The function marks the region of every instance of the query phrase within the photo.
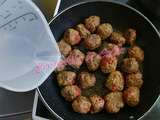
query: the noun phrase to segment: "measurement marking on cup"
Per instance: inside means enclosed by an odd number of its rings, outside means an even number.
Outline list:
[[[25,7],[21,6],[20,5],[19,9],[23,9]]]
[[[3,0],[0,4],[0,7],[4,4],[7,0]]]
[[[7,10],[5,12],[9,13],[11,11]]]
[[[22,4],[22,1],[19,0],[18,3],[18,4]]]
[[[16,26],[14,26],[14,27],[9,30],[11,31],[13,30],[16,29]]]
[[[12,27],[11,23],[10,25],[9,23],[9,27]]]
[[[6,19],[12,15],[12,13],[8,14],[8,15],[3,18]]]
[[[4,27],[10,25],[8,24],[12,24],[15,20],[16,25],[17,24],[19,23],[16,21],[23,19],[23,21],[26,19],[28,19],[29,23],[31,18],[34,20],[37,20],[39,18],[36,16],[37,15],[31,12],[24,14],[11,20],[5,24],[2,25],[1,24],[0,29]]]
[[[30,17],[29,21],[33,21],[35,19],[31,18]]]
[[[26,20],[25,17],[22,17],[24,21]]]
[[[0,15],[0,17],[4,18],[3,17],[3,15]]]

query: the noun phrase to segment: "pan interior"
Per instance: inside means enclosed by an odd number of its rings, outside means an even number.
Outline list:
[[[60,94],[60,89],[57,84],[56,79],[54,72],[49,77],[39,88],[41,94],[45,101],[51,109],[61,117],[67,120],[124,120],[128,120],[130,116],[134,116],[134,119],[138,119],[146,112],[147,112],[154,103],[158,97],[160,92],[159,67],[160,69],[160,56],[157,54],[160,50],[160,39],[158,34],[152,25],[142,16],[133,10],[132,10],[127,7],[117,4],[110,2],[91,2],[72,7],[59,15],[51,22],[50,26],[54,36],[57,41],[60,39],[66,29],[72,27],[77,24],[83,21],[87,17],[91,15],[96,15],[100,16],[103,22],[107,22],[112,23],[113,27],[123,32],[126,29],[131,27],[136,29],[138,36],[137,40],[145,52],[145,59],[143,67],[144,80],[144,84],[141,90],[141,102],[137,107],[133,108],[127,107],[127,106],[118,113],[116,114],[109,114],[104,111],[100,113],[92,115],[88,114],[87,115],[83,115],[73,112],[71,105],[62,98]]]

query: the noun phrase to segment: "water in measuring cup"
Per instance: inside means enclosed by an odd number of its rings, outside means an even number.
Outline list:
[[[11,80],[26,74],[31,71],[32,71],[36,74],[37,70],[36,68],[41,65],[40,72],[43,72],[43,75],[47,74],[47,72],[51,70],[55,67],[56,63],[53,61],[57,61],[57,60],[59,57],[59,53],[57,53],[56,49],[53,49],[53,46],[51,41],[47,43],[44,39],[37,45],[39,43],[34,43],[33,41],[35,40],[32,40],[26,36],[25,36],[10,34],[5,35],[4,33],[2,34],[0,33],[1,38],[0,43],[0,77],[1,77],[0,81],[4,81]],[[44,47],[40,46],[40,44],[42,45],[43,43]],[[43,35],[44,37],[46,36],[44,35]]]
[[[35,64],[36,66],[34,59],[35,61],[34,57],[36,50],[34,46],[30,43],[29,42],[28,38],[23,36],[13,36],[12,34],[8,34],[6,35],[0,35],[1,36],[0,45],[0,68],[0,77],[1,77],[0,81],[3,81],[10,80],[23,75],[35,68]]]

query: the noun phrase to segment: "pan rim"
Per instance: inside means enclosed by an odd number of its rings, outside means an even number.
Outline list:
[[[99,2],[103,2],[110,3],[122,6],[123,7],[127,8],[133,11],[139,15],[148,22],[157,34],[160,40],[160,34],[156,27],[153,24],[148,18],[139,11],[132,7],[128,5],[121,2],[108,0],[94,0],[90,1],[88,0],[86,1],[80,2],[72,5],[66,8],[59,13],[53,17],[49,23],[49,25],[59,16],[66,11],[74,7],[88,3]],[[37,90],[40,97],[40,98],[44,104],[45,106],[51,113],[52,114],[60,120],[64,120],[64,118],[60,117],[49,105],[44,98],[38,86]],[[139,118],[136,120],[141,120],[148,115],[151,111],[156,105],[158,102],[160,98],[160,93],[157,98],[151,107]]]

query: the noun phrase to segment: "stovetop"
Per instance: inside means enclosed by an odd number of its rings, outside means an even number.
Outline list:
[[[160,29],[160,19],[158,18],[157,18],[149,13],[149,11],[145,10],[141,3],[140,4],[139,0],[115,0],[113,1],[118,1],[129,5],[135,8],[141,12],[152,21],[152,23],[156,26],[159,31]],[[57,120],[58,119],[51,114],[50,113],[45,107],[40,99],[37,100],[37,104],[36,113],[34,113],[38,116],[40,116],[47,119]],[[81,1],[86,1],[84,0],[61,0],[61,3],[59,9],[58,13],[59,12],[60,12],[69,6],[73,4],[75,4]],[[160,105],[157,106],[157,107],[152,110],[152,112],[155,114],[151,114],[146,117],[145,120],[159,120],[160,118]]]

